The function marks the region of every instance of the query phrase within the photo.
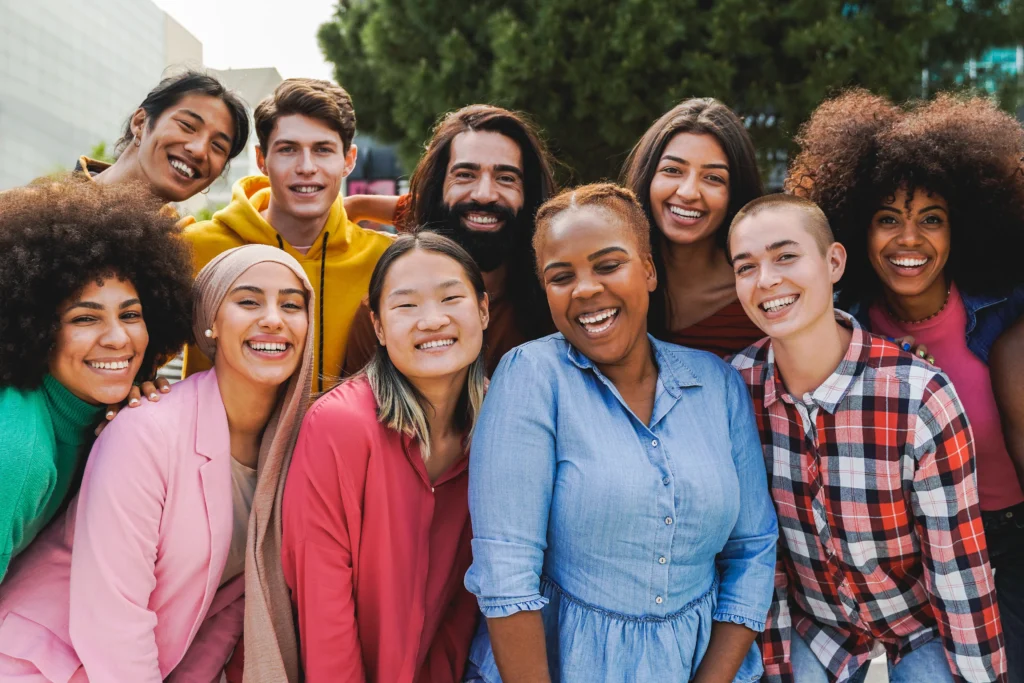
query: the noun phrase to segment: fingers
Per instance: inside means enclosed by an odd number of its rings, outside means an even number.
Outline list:
[[[146,381],[141,384],[141,392],[149,401],[154,402],[159,401],[160,394],[157,389],[156,384],[152,381]]]
[[[130,407],[138,407],[141,403],[141,390],[139,386],[133,385],[129,393],[127,402]]]
[[[919,358],[926,359],[928,355],[927,350],[927,345],[921,344],[915,348],[914,352]]]
[[[164,377],[160,377],[155,380],[155,385],[158,391],[163,394],[169,393],[171,390],[171,386],[170,381]]]
[[[915,340],[913,336],[907,335],[894,340],[901,349],[905,351],[911,351],[914,346]]]
[[[119,411],[121,407],[120,405],[108,405],[104,416],[104,420],[95,428],[94,433],[98,437],[108,423],[114,418]]]

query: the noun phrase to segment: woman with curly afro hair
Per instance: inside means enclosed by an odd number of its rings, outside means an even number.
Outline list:
[[[993,345],[1024,311],[1024,273],[1017,262],[1024,240],[1024,128],[989,99],[942,94],[932,101],[901,107],[859,89],[821,104],[796,138],[801,150],[792,165],[785,189],[814,201],[822,208],[849,255],[846,273],[839,285],[839,304],[873,332],[892,338],[913,338],[917,354],[940,366],[952,381],[965,408],[975,438],[978,493],[1006,639],[1011,683],[1024,681],[1024,465],[1011,457],[1003,431],[992,377],[1001,371],[988,365]]]
[[[106,186],[76,180],[25,187],[0,193],[0,377],[0,551],[0,581],[11,559],[23,550],[58,511],[71,490],[105,406],[123,402],[136,378],[151,377],[156,361],[176,352],[189,339],[192,268],[190,255],[173,218],[159,214],[159,204],[130,184]]]

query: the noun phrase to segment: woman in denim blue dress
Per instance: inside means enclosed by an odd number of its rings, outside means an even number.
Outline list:
[[[470,461],[470,492],[474,561],[465,580],[487,618],[471,651],[468,679],[496,682],[600,682],[757,681],[762,664],[754,639],[763,628],[773,589],[777,527],[749,397],[739,375],[714,355],[660,342],[647,335],[648,298],[656,283],[646,219],[633,193],[614,185],[600,184],[565,192],[539,209],[534,243],[539,274],[559,333],[518,347],[504,357],[493,378],[473,440]]]

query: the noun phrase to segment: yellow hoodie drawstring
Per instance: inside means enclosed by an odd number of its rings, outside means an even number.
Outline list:
[[[324,338],[323,331],[324,305],[325,275],[326,263],[327,243],[330,232],[325,231],[322,243],[320,283],[319,299],[318,342],[318,392],[323,393]]]

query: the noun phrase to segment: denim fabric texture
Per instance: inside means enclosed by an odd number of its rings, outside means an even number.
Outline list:
[[[1020,286],[1005,296],[990,296],[972,295],[961,290],[961,295],[967,314],[967,327],[965,331],[968,348],[980,359],[988,365],[991,348],[1000,335],[1024,313],[1024,286]],[[861,301],[849,307],[847,311],[866,329],[871,330],[868,314],[872,301]]]
[[[982,513],[990,560],[995,573],[995,584],[1007,654],[1008,683],[1024,683],[1024,504],[1002,510]]]
[[[541,610],[553,683],[689,681],[707,649],[714,621],[733,622],[761,632],[772,599],[778,532],[749,395],[738,373],[714,355],[650,339],[659,373],[652,419],[646,426],[633,414],[610,381],[558,333],[518,347],[505,356],[495,371],[473,439],[470,461],[470,493],[474,562],[466,576],[466,587],[476,595],[486,618],[505,617],[524,610]],[[469,678],[494,683],[500,680],[484,625],[471,649]],[[757,645],[751,648],[735,681],[757,681],[763,669]]]
[[[953,683],[954,679],[941,640],[935,639],[907,654],[896,664],[887,661],[889,683]],[[791,655],[794,668],[794,683],[829,683],[829,678],[824,667],[804,640],[795,634],[791,646]],[[864,683],[868,674],[870,665],[864,665],[851,676],[842,680],[846,683]]]

